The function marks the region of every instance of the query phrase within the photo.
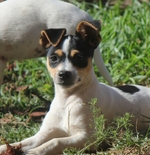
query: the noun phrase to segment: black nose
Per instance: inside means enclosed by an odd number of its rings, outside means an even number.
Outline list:
[[[61,80],[66,80],[70,78],[71,76],[71,72],[67,71],[60,71],[59,74],[60,75],[58,75]]]

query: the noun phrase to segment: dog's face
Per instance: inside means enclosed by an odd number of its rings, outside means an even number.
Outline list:
[[[45,30],[43,36],[49,37],[47,43],[43,42],[46,47],[49,43],[49,48],[46,50],[48,51],[47,58],[47,66],[50,73],[53,79],[54,83],[60,85],[64,87],[69,87],[82,83],[83,80],[86,79],[92,67],[92,58],[94,53],[94,49],[96,48],[100,41],[100,37],[99,33],[98,28],[94,27],[91,23],[88,23],[85,27],[85,23],[81,23],[80,27],[78,24],[78,28],[75,36],[71,35],[67,35],[67,36],[64,35],[65,33],[64,29],[54,30],[50,29],[46,34]],[[50,38],[50,34],[52,34],[55,33],[55,35]],[[45,41],[45,37],[43,38],[41,39]],[[58,34],[59,35],[56,35],[56,30]],[[94,32],[90,31],[94,29]],[[60,36],[56,38],[56,36],[58,36]],[[82,24],[82,29],[81,27]],[[95,32],[94,36],[93,35]]]
[[[55,47],[53,46],[50,47],[48,51],[47,60],[47,66],[50,73],[54,81],[54,83],[56,83],[63,86],[70,86],[77,83],[82,82],[83,79],[88,75],[90,70],[91,70],[92,64],[92,59],[94,51],[94,48],[87,47],[87,46],[83,41],[83,40],[78,37],[69,35],[71,36],[64,36],[62,40],[59,44],[59,45]]]

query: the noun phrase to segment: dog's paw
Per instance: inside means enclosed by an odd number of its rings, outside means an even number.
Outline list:
[[[0,148],[0,154],[4,153],[5,152],[7,148],[6,145],[1,145]]]

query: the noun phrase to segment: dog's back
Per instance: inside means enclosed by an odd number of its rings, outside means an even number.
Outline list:
[[[116,87],[111,87],[107,85],[100,83],[96,91],[98,99],[98,105],[101,109],[102,113],[104,114],[106,119],[110,121],[114,118],[118,116],[122,116],[127,112],[133,115],[132,122],[133,125],[139,130],[143,130],[148,128],[149,124],[150,123],[146,123],[150,120],[149,119],[145,117],[149,117],[150,119],[150,88],[148,88],[143,86],[135,85],[127,85]]]

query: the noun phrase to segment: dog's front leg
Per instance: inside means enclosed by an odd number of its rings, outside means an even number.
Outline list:
[[[30,150],[23,154],[26,155],[53,155],[60,154],[62,153],[64,149],[73,147],[79,149],[83,148],[85,143],[88,141],[86,134],[81,132],[80,134],[80,132],[76,134],[69,137],[57,138],[55,138],[43,144],[36,148]]]
[[[38,133],[33,136],[26,139],[20,142],[14,143],[9,145],[13,146],[17,146],[21,144],[21,149],[23,152],[27,152],[28,150],[36,148],[46,142],[54,138],[54,137],[58,138],[56,137],[62,137],[67,135],[62,131],[57,129],[58,128],[53,128],[52,130],[46,131],[46,129],[43,133],[43,131],[39,131]],[[0,154],[4,153],[7,149],[7,146],[6,145],[2,145],[1,147],[0,145]]]
[[[46,142],[49,141],[54,138],[62,137],[66,137],[67,135],[65,131],[64,131],[60,128],[58,127],[61,125],[56,123],[59,122],[56,116],[56,114],[54,111],[55,115],[55,116],[52,114],[54,110],[52,111],[50,113],[50,110],[47,114],[44,120],[39,132],[33,136],[24,140],[23,141],[11,144],[12,146],[16,146],[20,144],[21,144],[21,149],[23,152],[27,152],[28,150],[33,149]],[[2,145],[1,147],[0,145],[0,154],[4,153],[5,152],[7,148],[6,145]]]
[[[64,149],[72,147],[79,149],[83,148],[85,143],[88,141],[92,142],[95,138],[94,136],[95,134],[94,125],[92,119],[92,113],[88,105],[75,101],[76,104],[73,104],[73,106],[69,106],[71,107],[68,112],[68,107],[62,108],[59,109],[58,106],[56,112],[53,106],[52,105],[53,110],[52,108],[49,113],[50,114],[54,113],[56,115],[50,115],[54,117],[48,117],[44,120],[43,125],[41,129],[44,133],[48,133],[49,129],[53,129],[56,132],[50,140],[42,144],[35,148],[29,150],[23,155],[52,155],[61,154]],[[54,120],[51,124],[57,124],[58,122],[58,125],[54,125],[53,127],[49,128],[47,124],[50,120]],[[47,137],[51,136],[53,135],[47,135]]]
[[[53,128],[53,129],[48,130],[50,131],[46,130],[43,133],[43,130],[38,132],[37,134],[32,137],[26,139],[22,141],[21,142],[22,147],[22,151],[25,152],[31,149],[33,149],[45,143],[54,138],[61,137],[63,137],[67,135],[64,133],[65,132],[57,128]]]
[[[39,146],[41,143],[42,142],[44,141],[42,135],[40,137],[40,135],[38,132],[37,134],[20,142],[18,142],[10,144],[12,146],[19,146],[21,143],[21,150],[24,152],[35,147]],[[0,154],[5,153],[7,149],[7,146],[5,145],[1,145],[0,148]]]

